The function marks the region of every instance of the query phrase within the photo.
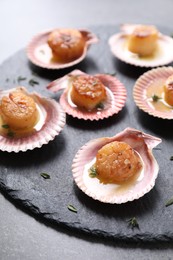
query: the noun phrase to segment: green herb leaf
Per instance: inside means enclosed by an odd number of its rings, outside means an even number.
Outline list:
[[[91,178],[95,178],[97,175],[96,167],[93,165],[89,170],[89,175]]]
[[[67,207],[69,210],[75,213],[77,213],[77,209],[72,205],[70,203]]]
[[[137,228],[139,229],[139,225],[137,221],[136,217],[132,217],[132,218],[128,220],[128,226],[132,228],[132,229]]]
[[[40,83],[34,79],[30,79],[29,82],[30,85],[33,86],[38,85]]]
[[[13,136],[14,138],[15,133],[11,131],[10,130],[7,134],[7,136],[12,138]]]
[[[168,200],[165,204],[166,208],[167,207],[173,204],[173,198],[172,198]]]
[[[4,123],[1,127],[5,129],[9,129],[9,125],[5,124]]]
[[[26,80],[26,77],[19,76],[17,79],[17,82],[20,83],[22,81]]]
[[[42,178],[43,177],[45,179],[50,179],[50,175],[46,173],[42,173],[40,174]]]
[[[152,97],[152,99],[155,103],[156,102],[160,99],[162,99],[160,97],[154,94]]]
[[[104,104],[103,103],[99,103],[96,107],[98,109],[104,109]]]
[[[170,160],[173,161],[173,156],[172,157],[171,155]]]

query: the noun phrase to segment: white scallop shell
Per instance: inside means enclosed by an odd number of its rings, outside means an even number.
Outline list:
[[[136,54],[133,53],[128,50],[127,45],[127,40],[129,35],[137,25],[135,24],[125,24],[121,26],[122,32],[111,36],[108,41],[112,54],[122,61],[129,64],[136,66],[143,67],[154,67],[166,65],[172,62],[173,60],[173,39],[170,37],[159,33],[158,46],[156,53],[154,54],[152,58],[144,57],[140,57]]]
[[[156,178],[157,178],[159,167],[152,153],[152,149],[160,143],[161,139],[142,132],[132,128],[126,128],[125,130],[116,135],[112,137],[105,137],[92,140],[87,143],[82,147],[78,151],[73,160],[72,167],[72,171],[74,179],[78,187],[86,194],[96,200],[106,203],[119,204],[138,199],[143,196],[147,193],[154,187]],[[104,184],[100,183],[98,179],[89,177],[88,170],[91,166],[96,155],[98,150],[103,146],[108,143],[113,141],[121,141],[125,142],[131,146],[140,156],[143,163],[143,170],[138,178],[129,185],[124,184],[120,185],[114,184]]]
[[[88,30],[83,29],[79,30],[85,39],[86,41],[85,47],[81,56],[78,58],[72,61],[68,62],[59,62],[54,60],[53,57],[52,52],[50,47],[48,46],[47,41],[49,34],[54,30],[48,30],[50,31],[43,32],[33,37],[30,43],[28,44],[26,52],[29,59],[32,63],[40,67],[50,69],[64,69],[75,65],[79,63],[86,57],[88,49],[90,45],[98,42],[98,40],[97,36],[90,31]]]
[[[107,118],[121,111],[125,104],[127,93],[126,95],[126,90],[123,84],[115,77],[109,75],[103,74],[97,74],[95,75],[104,85],[106,89],[107,95],[107,99],[105,102],[104,109],[92,111],[82,110],[75,105],[71,100],[70,95],[70,91],[68,88],[69,83],[68,82],[69,76],[82,75],[87,73],[85,73],[79,70],[75,70],[61,78],[58,79],[50,83],[47,87],[49,89],[54,92],[56,92],[60,90],[61,89],[65,89],[63,93],[60,98],[60,103],[66,113],[76,118],[81,119],[94,121],[92,120],[98,120],[102,119]]]
[[[160,68],[153,69],[145,73],[141,76],[137,80],[133,89],[133,92],[134,100],[137,106],[145,112],[152,116],[164,119],[173,119],[173,107],[170,107],[169,110],[165,111],[156,110],[148,101],[148,99],[146,95],[147,90],[150,86],[152,83],[152,85],[157,84],[157,88],[162,87],[165,82],[169,76],[173,75],[173,67],[158,67]]]
[[[38,123],[34,127],[35,131],[30,134],[24,136],[18,137],[11,137],[0,135],[0,150],[2,151],[13,152],[17,153],[20,151],[24,152],[28,150],[33,150],[34,148],[38,148],[52,140],[60,133],[63,128],[65,124],[65,114],[63,110],[59,104],[54,100],[40,96],[38,93],[29,94],[24,87],[20,87],[7,90],[0,90],[0,99],[5,95],[7,95],[14,90],[19,89],[28,95],[30,95],[35,101],[40,115],[40,119]]]

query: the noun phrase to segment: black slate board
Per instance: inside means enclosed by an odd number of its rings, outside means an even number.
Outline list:
[[[75,67],[92,74],[99,73],[116,73],[117,78],[126,86],[128,96],[125,108],[119,114],[107,119],[97,122],[93,122],[80,120],[67,116],[67,122],[65,128],[55,140],[39,149],[16,154],[12,153],[0,152],[0,188],[12,198],[21,204],[22,206],[38,216],[51,222],[56,226],[63,226],[94,235],[110,238],[114,240],[135,241],[173,241],[173,222],[172,218],[173,210],[173,206],[165,207],[165,202],[173,196],[173,162],[169,159],[173,154],[173,149],[172,145],[173,137],[173,121],[158,119],[150,116],[141,111],[136,107],[132,97],[132,89],[137,78],[147,70],[128,65],[117,60],[110,52],[107,42],[109,36],[119,31],[119,26],[100,26],[90,28],[100,37],[100,42],[90,48],[86,59],[81,63]],[[103,204],[88,197],[80,191],[73,181],[71,170],[71,166],[74,155],[81,146],[91,139],[106,136],[113,136],[127,127],[133,127],[153,135],[160,137],[163,141],[159,146],[160,149],[155,149],[154,154],[159,163],[160,167],[159,175],[154,188],[142,198],[136,201],[120,205],[115,205]],[[18,85],[17,79],[19,76],[26,77],[20,84],[26,87],[31,91],[37,91],[43,95],[52,97],[58,100],[60,93],[53,95],[44,88],[50,81],[63,75],[75,68],[59,71],[50,71],[36,67],[29,62],[25,54],[25,50],[21,50],[11,57],[0,66],[0,86],[4,88],[11,88]],[[134,216],[137,218],[140,229],[132,229],[128,227],[127,220]],[[77,208],[78,213],[73,213],[67,209],[67,204],[71,204]],[[27,82],[32,78],[36,79],[40,84],[33,87]],[[51,178],[48,180],[43,179],[40,175],[43,171],[50,174]],[[172,32],[168,29],[157,27],[164,33],[169,35]]]

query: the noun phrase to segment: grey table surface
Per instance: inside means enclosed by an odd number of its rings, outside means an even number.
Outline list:
[[[0,34],[1,36],[0,63],[27,45],[32,36],[41,31],[56,27],[86,27],[94,25],[111,24],[109,25],[120,24],[125,22],[132,23],[144,23],[160,25],[171,28],[173,20],[172,14],[173,4],[173,0],[147,0],[143,1],[135,0],[89,0],[85,1],[73,0],[74,1],[66,0],[61,1],[51,0],[48,1],[44,0],[13,0],[0,0]],[[169,259],[173,259],[173,253],[172,246],[160,245],[156,246],[146,245],[124,245],[102,239],[96,239],[92,237],[83,235],[78,235],[73,232],[68,232],[62,229],[56,229],[51,226],[41,222],[17,206],[2,192],[0,194],[0,259],[4,260],[13,259],[61,259],[109,259]]]

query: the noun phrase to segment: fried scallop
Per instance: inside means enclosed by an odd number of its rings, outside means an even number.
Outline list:
[[[97,175],[100,181],[106,184],[109,183],[122,183],[128,180],[134,176],[139,172],[142,167],[142,165],[141,160],[139,156],[130,145],[124,142],[115,141],[105,145],[100,149],[98,151],[96,157],[96,164],[95,164]]]
[[[164,88],[164,98],[166,102],[167,103],[171,106],[173,106],[173,75],[172,75],[168,77],[165,83]]]
[[[24,93],[20,91],[15,91],[10,93],[8,94],[10,95],[2,97],[0,105],[0,111],[3,122],[13,129],[20,129],[29,128],[33,126],[36,123],[38,115],[36,104],[33,98]]]
[[[76,76],[72,81],[71,95],[71,99],[75,105],[76,104],[78,107],[83,108],[88,110],[92,110],[95,108],[106,99],[106,90],[104,85],[97,77],[88,75],[79,75],[81,76]]]
[[[133,53],[137,54],[140,56],[149,56],[153,54],[156,49],[157,45],[158,37],[158,31],[155,26],[147,25],[139,25],[135,27],[133,31],[129,36],[128,41],[128,50],[132,52]]]
[[[56,58],[61,61],[66,62],[72,61],[80,57],[82,54],[84,50],[85,46],[85,40],[80,31],[75,29],[59,29],[52,31],[49,35],[47,42],[53,53]]]

